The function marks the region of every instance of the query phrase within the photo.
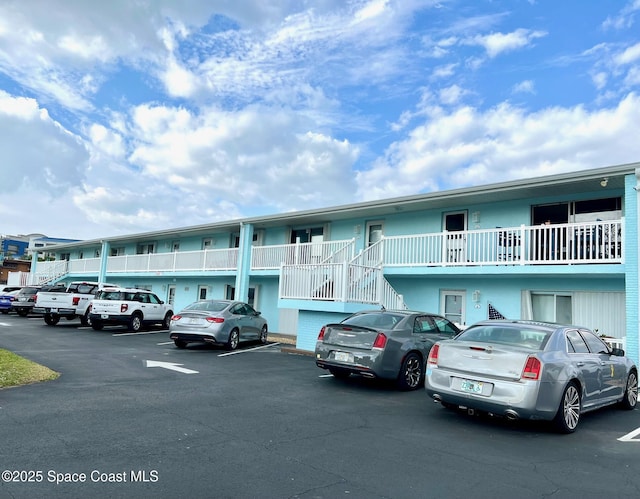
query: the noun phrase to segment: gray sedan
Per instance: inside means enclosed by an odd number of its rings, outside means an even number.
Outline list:
[[[259,341],[263,344],[267,342],[268,329],[267,322],[256,310],[247,303],[229,300],[200,300],[189,305],[171,318],[170,327],[170,337],[178,348],[184,348],[190,343],[197,343],[217,345],[224,345],[230,350],[236,350],[240,341]]]
[[[353,374],[371,378],[378,378],[396,380],[399,388],[405,390],[414,390],[424,383],[424,366],[426,358],[433,344],[438,340],[451,338],[460,332],[457,326],[445,318],[437,315],[424,312],[402,310],[398,311],[374,310],[356,313],[339,323],[328,324],[322,327],[317,340],[315,351],[316,365],[327,370],[336,378],[344,378]]]
[[[612,348],[591,331],[585,328],[527,321],[490,320],[473,325],[453,340],[440,342],[433,347],[428,358],[425,386],[427,394],[447,408],[463,408],[471,412],[480,411],[510,419],[534,419],[551,421],[561,433],[570,433],[576,430],[582,414],[609,405],[618,404],[621,408],[630,410],[636,406],[638,389],[638,370],[632,360],[624,356],[624,350]]]

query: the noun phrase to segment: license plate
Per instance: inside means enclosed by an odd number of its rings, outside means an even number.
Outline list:
[[[189,320],[189,324],[197,324],[199,322],[198,319],[192,318]]]
[[[352,353],[346,352],[335,352],[335,360],[341,362],[353,362],[354,358]]]
[[[474,381],[466,380],[461,381],[461,390],[470,393],[478,394],[482,393],[483,386],[483,382]]]
[[[51,308],[50,311],[52,313],[57,313],[58,311],[58,309],[56,308]]]
[[[109,317],[109,315],[107,314],[102,314],[101,317],[101,319],[108,319]]]

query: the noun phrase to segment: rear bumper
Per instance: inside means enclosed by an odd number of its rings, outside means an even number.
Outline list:
[[[342,363],[334,362],[318,359],[316,359],[316,365],[322,369],[333,370],[338,370],[343,372],[370,378],[376,378],[380,377],[374,371],[369,368],[361,366],[357,366],[349,365]]]
[[[428,368],[425,380],[425,391],[434,401],[459,406],[468,409],[473,409],[512,419],[552,420],[557,412],[559,403],[553,403],[552,389],[547,382],[541,394],[542,382],[526,381],[511,381],[491,379],[485,379],[472,376],[473,380],[493,385],[491,395],[468,393],[452,388],[454,379],[467,378],[456,373],[447,372],[437,368]]]
[[[63,316],[76,316],[76,309],[58,308],[53,309],[49,307],[34,307],[32,312],[37,313],[49,314],[51,313]]]
[[[90,313],[90,320],[93,322],[98,322],[107,325],[117,325],[128,324],[131,318],[131,315],[124,315],[102,314],[98,314]]]
[[[187,343],[204,343],[209,344],[218,345],[226,343],[226,338],[224,341],[220,341],[212,334],[199,334],[189,333],[175,332],[171,332],[169,338],[175,341],[177,340]]]

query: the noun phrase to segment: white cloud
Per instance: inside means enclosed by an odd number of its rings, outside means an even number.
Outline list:
[[[483,46],[489,58],[494,58],[503,53],[523,48],[531,45],[535,39],[543,37],[548,34],[543,31],[523,29],[521,28],[509,33],[494,33],[487,35],[479,35],[466,40],[464,43]]]
[[[483,111],[470,107],[462,107],[448,115],[438,108],[430,108],[430,117],[421,125],[414,128],[406,138],[395,143],[387,150],[385,158],[377,161],[371,169],[357,173],[358,195],[364,199],[377,199],[439,189],[483,184],[505,180],[590,168],[594,166],[635,162],[640,156],[640,146],[637,141],[638,117],[640,113],[640,97],[633,93],[628,95],[614,107],[589,111],[582,106],[569,108],[553,107],[529,114],[522,109],[505,104]]]
[[[517,94],[523,93],[528,94],[535,94],[535,85],[533,81],[529,80],[525,80],[515,85],[512,89],[512,93]]]

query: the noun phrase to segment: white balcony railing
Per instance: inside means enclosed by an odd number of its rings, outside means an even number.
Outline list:
[[[354,257],[355,239],[348,240],[252,247],[251,270],[279,270],[283,266],[333,264],[337,267],[320,267],[309,271],[314,280],[323,280],[328,272],[333,276],[331,286],[343,290],[343,296],[358,273],[352,269],[360,266],[367,268],[367,280],[372,268],[501,265],[577,264],[590,263],[620,263],[624,261],[623,254],[624,227],[623,220],[511,227],[398,236],[386,236]],[[238,266],[238,248],[221,249],[107,257],[107,274],[114,273],[236,271]],[[97,275],[100,271],[100,257],[60,262],[38,262],[36,275],[28,277],[30,282],[44,283],[67,273]],[[364,275],[358,275],[359,286],[351,287],[365,294]],[[346,275],[340,275],[347,261],[351,267]],[[324,299],[336,299],[335,293]],[[364,302],[375,301],[364,296]],[[299,296],[292,289],[291,296]],[[300,285],[307,284],[303,277]],[[315,293],[321,288],[313,287]]]
[[[353,257],[355,240],[345,240],[278,245],[252,247],[251,268],[257,270],[272,269],[279,269],[281,265],[301,265],[325,263],[341,263],[349,260]]]
[[[623,222],[619,220],[533,226],[526,226],[450,232],[404,236],[383,237],[381,242],[382,248],[371,248],[367,250],[382,253],[380,259],[385,267],[402,266],[464,266],[518,264],[524,265],[597,263],[619,263],[623,261]],[[365,251],[362,258],[367,258]],[[374,261],[377,256],[369,259]]]

